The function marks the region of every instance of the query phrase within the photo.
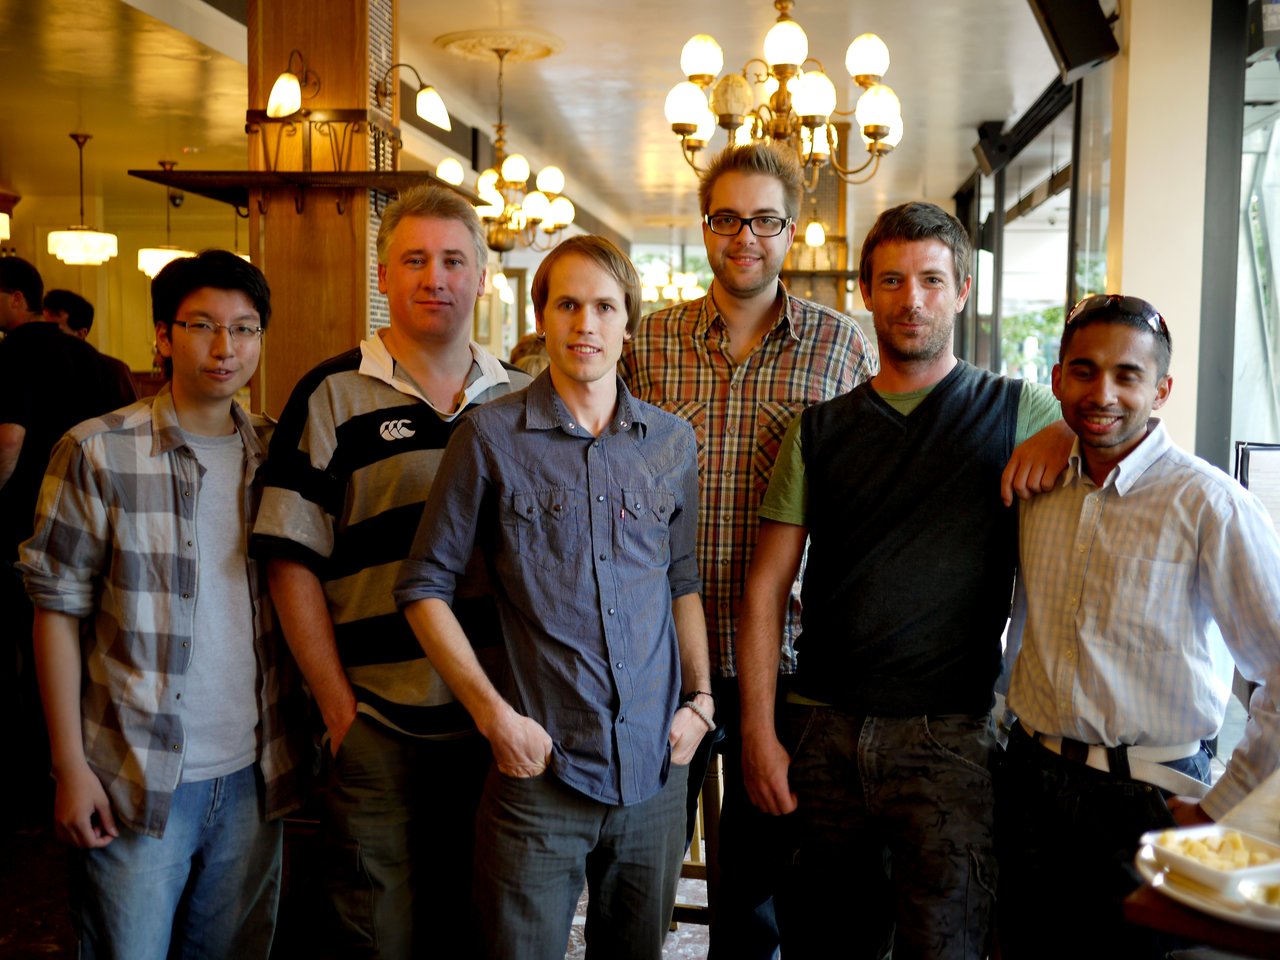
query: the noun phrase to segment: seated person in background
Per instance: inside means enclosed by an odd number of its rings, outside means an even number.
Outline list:
[[[587,957],[615,960],[658,960],[672,911],[684,847],[687,765],[703,736],[714,727],[707,644],[694,555],[697,505],[696,439],[688,423],[633,398],[616,374],[617,358],[639,319],[640,281],[629,259],[603,238],[587,236],[562,241],[542,262],[531,285],[537,325],[546,338],[551,371],[524,391],[492,402],[463,418],[448,445],[395,593],[429,658],[489,740],[494,758],[477,816],[474,894],[482,956],[494,960],[558,960],[564,956],[576,904],[588,880]],[[510,668],[510,677],[488,676],[449,605],[477,544],[493,576]]]
[[[270,309],[268,285],[259,270],[228,251],[212,250],[168,264],[151,283],[156,338],[172,379],[158,395],[74,427],[54,448],[36,511],[35,535],[21,546],[21,567],[36,613],[34,650],[52,747],[56,832],[74,847],[73,907],[82,956],[137,958],[188,956],[266,958],[272,945],[280,887],[283,814],[297,806],[297,756],[287,736],[263,570],[247,556],[246,543],[261,491],[267,422],[247,416],[232,399],[257,368]]]
[[[1224,814],[1276,768],[1280,757],[1280,720],[1275,697],[1280,681],[1280,540],[1262,504],[1221,471],[1175,446],[1160,421],[1149,416],[1169,398],[1171,342],[1166,323],[1149,303],[1133,297],[1101,295],[1084,299],[1068,314],[1052,382],[1066,421],[1078,437],[1065,478],[1057,488],[1021,505],[1020,572],[1009,639],[1014,662],[1007,707],[1016,715],[998,788],[998,825],[1001,859],[1000,926],[1006,957],[1162,956],[1164,948],[1122,921],[1119,902],[1139,884],[1133,863],[1138,837],[1146,829],[1208,821]],[[1220,782],[1208,789],[1209,754],[1202,742],[1216,736],[1224,718],[1233,673],[1227,649],[1245,677],[1261,684],[1251,698],[1249,725]]]
[[[45,294],[43,302],[43,316],[46,321],[57,323],[64,332],[82,340],[86,339],[92,327],[95,311],[92,303],[73,291],[62,289],[52,289]],[[103,362],[113,374],[122,393],[136,395],[136,388],[130,369],[122,360],[100,353]]]

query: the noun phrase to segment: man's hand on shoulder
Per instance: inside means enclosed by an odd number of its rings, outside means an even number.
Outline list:
[[[1076,435],[1064,421],[1058,420],[1036,433],[1015,448],[1001,476],[1001,497],[1006,506],[1012,505],[1014,496],[1027,501],[1038,494],[1052,491],[1067,466]]]
[[[57,772],[54,818],[56,835],[63,841],[82,848],[99,848],[107,846],[119,833],[111,811],[110,802],[100,781],[87,763],[79,763],[68,770]]]
[[[788,775],[791,757],[772,732],[753,735],[744,730],[742,757],[745,784],[752,802],[763,812],[777,816],[793,813],[797,806],[796,794],[789,788]]]

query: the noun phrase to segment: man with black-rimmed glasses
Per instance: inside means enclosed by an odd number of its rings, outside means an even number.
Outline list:
[[[1020,640],[1007,702],[1016,715],[997,789],[1001,864],[1001,928],[1005,957],[1164,956],[1166,946],[1122,920],[1119,901],[1139,884],[1133,858],[1143,830],[1218,820],[1280,765],[1280,540],[1261,502],[1221,471],[1175,446],[1161,421],[1151,416],[1170,396],[1171,339],[1166,322],[1150,303],[1135,297],[1100,295],[1084,299],[1068,315],[1052,380],[1065,420],[1077,436],[1063,483],[1020,508],[1020,572],[1009,638],[1012,651]],[[1231,694],[1232,659],[1245,677],[1259,685],[1251,697],[1245,737],[1212,789],[1207,741],[1217,735]],[[1087,923],[1061,923],[1064,897]]]
[[[213,250],[169,263],[152,282],[156,342],[171,382],[156,396],[75,426],[55,445],[40,493],[33,536],[21,546],[20,568],[34,606],[36,663],[51,741],[56,833],[76,848],[73,910],[82,956],[157,957],[199,949],[211,957],[265,957],[270,953],[280,889],[282,815],[297,806],[298,753],[288,733],[263,570],[247,556],[247,541],[260,496],[267,422],[247,415],[233,399],[258,367],[263,331],[270,317],[269,288],[260,270],[227,251]]]
[[[635,395],[691,422],[698,441],[700,496],[697,557],[704,584],[704,601],[718,719],[723,726],[724,790],[720,853],[721,881],[711,936],[711,958],[770,958],[777,952],[778,937],[772,902],[777,822],[758,814],[747,799],[740,772],[735,644],[737,610],[758,530],[757,512],[787,425],[806,406],[842,394],[875,373],[876,352],[853,319],[826,306],[792,296],[778,278],[783,260],[794,239],[803,188],[802,174],[791,152],[758,144],[725,149],[702,176],[699,189],[704,244],[715,279],[706,297],[670,306],[645,318],[623,354],[618,370]],[[789,675],[796,667],[792,645],[799,628],[798,589],[794,592],[778,642],[781,674]],[[690,769],[690,802],[695,805],[711,747],[710,737]]]

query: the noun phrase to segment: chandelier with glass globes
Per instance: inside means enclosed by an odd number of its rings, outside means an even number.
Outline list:
[[[890,63],[888,48],[878,36],[867,32],[851,41],[844,62],[853,81],[863,90],[853,110],[836,111],[837,92],[819,60],[808,56],[808,37],[790,13],[794,0],[774,0],[779,17],[764,39],[764,58],[751,58],[739,72],[716,78],[723,66],[723,51],[709,34],[697,34],[683,46],[680,65],[687,79],[675,85],[666,97],[664,112],[673,132],[680,137],[684,158],[697,171],[697,154],[706,148],[718,126],[727,132],[731,143],[773,142],[790,146],[808,174],[807,188],[811,190],[816,186],[819,169],[828,166],[847,183],[864,183],[877,173],[881,159],[901,141],[903,125],[899,100],[891,88],[880,82]],[[847,168],[838,159],[838,136],[833,117],[854,116],[868,156],[862,165]],[[762,86],[762,97],[758,100],[753,84]]]

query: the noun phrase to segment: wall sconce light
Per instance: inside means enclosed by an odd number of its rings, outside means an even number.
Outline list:
[[[290,53],[286,70],[280,74],[274,83],[270,93],[266,112],[268,117],[275,119],[291,116],[299,111],[304,93],[309,98],[314,97],[320,89],[320,81],[318,76],[306,66],[304,58],[299,50],[294,49]],[[294,59],[296,55],[298,66],[298,70],[294,70]]]
[[[397,63],[388,68],[382,79],[375,86],[375,100],[378,107],[382,106],[394,96],[394,89],[389,81],[397,68],[404,67],[411,71],[417,80],[419,88],[416,97],[416,112],[418,117],[446,131],[451,131],[451,123],[448,112],[439,94],[432,85],[424,84],[417,70],[409,63]]]
[[[0,189],[0,240],[10,239],[11,235],[10,219],[15,205],[22,199],[19,195]]]
[[[164,246],[140,248],[138,252],[137,267],[149,278],[154,278],[162,268],[175,259],[195,256],[195,252],[173,246],[171,242],[171,209],[181,205],[183,194],[174,192],[171,188],[166,188],[165,211],[166,215],[166,242]],[[158,161],[165,173],[171,173],[176,165],[175,161]]]
[[[65,230],[53,231],[48,234],[48,252],[63,262],[72,265],[100,265],[118,254],[118,243],[116,235],[92,230],[84,224],[83,151],[86,142],[92,137],[88,134],[70,133],[70,137],[76,142],[79,152],[80,223]]]

